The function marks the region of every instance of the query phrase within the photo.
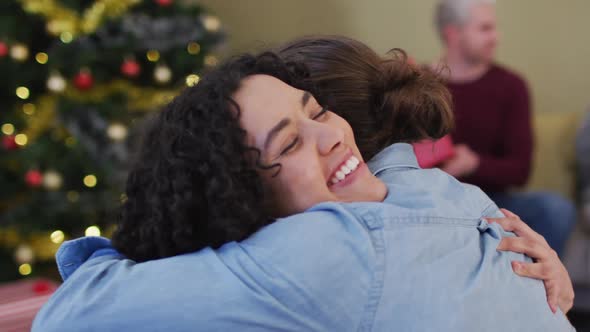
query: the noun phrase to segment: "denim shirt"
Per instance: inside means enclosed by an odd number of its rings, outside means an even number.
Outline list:
[[[370,168],[388,187],[388,193],[383,203],[321,203],[303,213],[277,220],[242,242],[228,243],[217,250],[205,249],[192,253],[140,263],[127,259],[115,251],[107,239],[88,237],[64,243],[57,254],[59,270],[65,281],[36,317],[32,331],[346,331],[574,331],[563,313],[550,312],[542,282],[517,276],[512,270],[510,261],[531,261],[523,255],[495,250],[502,236],[510,236],[496,224],[488,224],[482,217],[502,216],[494,203],[477,187],[463,184],[440,170],[419,169],[411,145],[394,144],[377,155],[369,164]]]

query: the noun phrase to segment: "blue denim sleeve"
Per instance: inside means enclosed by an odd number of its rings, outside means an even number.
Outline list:
[[[218,250],[206,249],[194,253],[136,264],[118,255],[107,254],[92,258],[83,263],[74,271],[63,271],[67,279],[36,317],[32,331],[117,331],[130,330],[153,331],[265,331],[308,331],[341,331],[355,329],[364,309],[364,301],[370,283],[371,243],[364,228],[342,209],[319,207],[314,211],[277,221],[241,243],[229,243]],[[72,263],[83,258],[71,255],[64,254]],[[96,252],[109,248],[100,246]]]

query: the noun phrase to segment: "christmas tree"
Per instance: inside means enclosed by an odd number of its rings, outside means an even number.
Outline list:
[[[198,84],[200,71],[217,63],[216,53],[224,38],[218,19],[193,2],[168,0],[3,0],[0,4],[0,139],[0,281],[15,279],[23,276],[54,274],[54,253],[64,240],[86,235],[107,235],[112,231],[117,209],[123,197],[124,183],[137,135],[133,129],[149,113],[168,101],[185,86]]]

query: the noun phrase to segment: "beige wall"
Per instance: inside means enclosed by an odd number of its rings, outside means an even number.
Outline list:
[[[437,56],[440,46],[431,21],[434,0],[208,0],[199,1],[219,16],[230,34],[229,47],[231,51],[251,50],[276,44],[300,35],[316,33],[337,33],[360,39],[382,53],[393,47],[404,48],[420,61],[427,61]],[[500,30],[502,38],[498,52],[499,61],[524,74],[531,86],[535,111],[582,111],[590,102],[590,20],[590,0],[499,0],[497,6]]]

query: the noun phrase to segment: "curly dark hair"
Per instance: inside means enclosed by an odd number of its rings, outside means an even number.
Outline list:
[[[160,112],[151,122],[147,129],[135,164],[129,174],[126,187],[127,200],[122,204],[117,229],[113,236],[113,245],[119,252],[136,261],[143,261],[171,256],[198,250],[210,246],[216,248],[228,242],[242,240],[273,220],[267,212],[262,184],[255,167],[271,167],[252,162],[252,150],[260,156],[260,151],[246,145],[246,131],[239,126],[240,107],[232,98],[244,78],[256,74],[268,74],[292,86],[307,90],[312,89],[303,83],[307,71],[295,63],[286,63],[272,53],[267,52],[259,55],[245,55],[230,59],[222,65],[205,74],[197,85],[186,89]]]

